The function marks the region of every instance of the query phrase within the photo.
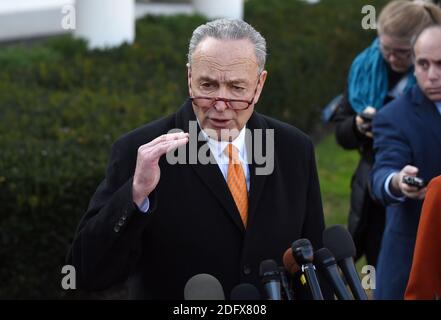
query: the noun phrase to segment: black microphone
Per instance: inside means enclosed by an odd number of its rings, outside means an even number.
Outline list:
[[[316,265],[320,272],[324,273],[327,279],[331,284],[339,300],[353,300],[353,299],[341,277],[337,265],[336,261],[334,257],[330,251],[326,248],[318,249],[314,254],[314,261]]]
[[[248,283],[243,283],[234,287],[231,292],[230,296],[230,300],[261,300],[261,297],[259,292],[257,288],[254,286]]]
[[[291,289],[290,286],[287,274],[287,272],[284,267],[279,267],[279,271],[281,282],[282,287],[285,294],[286,300],[293,300],[293,294]]]
[[[262,280],[267,296],[269,300],[282,300],[281,295],[281,288],[279,270],[277,265],[274,260],[269,259],[261,262],[260,267],[260,276]]]
[[[185,286],[184,291],[184,300],[225,300],[224,292],[222,286],[218,280],[214,276],[207,274],[197,274],[188,280]]]
[[[317,277],[315,272],[315,268],[312,262],[314,257],[312,244],[309,240],[305,239],[299,239],[292,244],[292,248],[293,256],[297,263],[301,268],[306,277],[307,282],[314,300],[324,300]]]
[[[328,248],[332,252],[350,287],[356,300],[368,300],[366,293],[362,287],[361,282],[355,267],[353,258],[356,254],[355,246],[352,238],[349,232],[341,225],[337,225],[327,228],[323,233],[323,240],[324,246]]]

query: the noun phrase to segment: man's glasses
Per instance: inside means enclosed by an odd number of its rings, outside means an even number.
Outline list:
[[[190,99],[197,107],[204,108],[210,108],[215,105],[217,101],[223,101],[230,109],[237,110],[243,110],[247,109],[251,106],[254,101],[255,96],[260,82],[260,73],[259,75],[259,79],[255,88],[253,96],[251,100],[233,99],[224,98],[218,97],[212,97],[202,96],[190,97]],[[190,90],[191,88],[191,77],[190,79]]]

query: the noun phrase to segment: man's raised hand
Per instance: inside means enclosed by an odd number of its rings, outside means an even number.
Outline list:
[[[139,147],[137,157],[136,167],[133,180],[132,191],[133,201],[140,207],[145,198],[154,190],[158,183],[160,178],[160,173],[159,160],[161,156],[179,147],[188,143],[188,133],[180,132],[179,133],[165,134],[155,139],[150,142]]]

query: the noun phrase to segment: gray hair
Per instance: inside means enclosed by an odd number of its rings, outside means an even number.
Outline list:
[[[224,40],[236,40],[247,39],[251,41],[255,48],[255,53],[260,73],[264,70],[266,59],[266,42],[262,35],[246,22],[236,19],[218,19],[201,25],[195,29],[190,40],[188,56],[188,63],[191,65],[193,54],[200,42],[207,37]]]

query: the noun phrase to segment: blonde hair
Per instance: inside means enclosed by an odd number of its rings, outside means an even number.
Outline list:
[[[386,5],[381,12],[378,19],[378,35],[384,34],[402,41],[408,42],[410,43],[413,37],[418,34],[427,27],[434,24],[441,24],[441,8],[432,3],[420,0],[415,1],[395,0]]]

